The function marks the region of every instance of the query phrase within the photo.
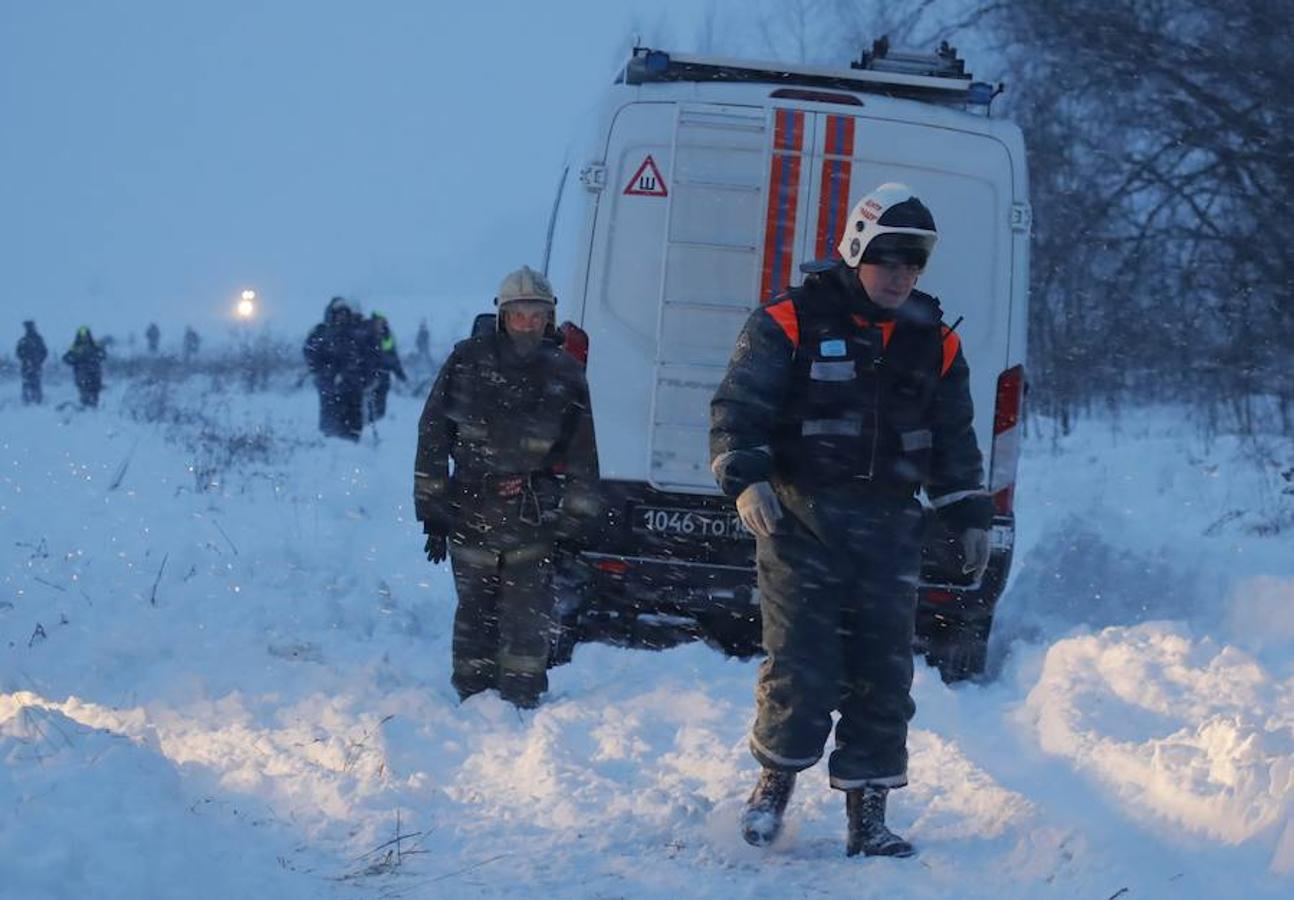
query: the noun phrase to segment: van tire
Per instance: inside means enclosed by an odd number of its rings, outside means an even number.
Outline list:
[[[974,678],[983,674],[986,666],[989,635],[991,627],[991,617],[973,621],[953,622],[931,635],[926,655],[927,662],[939,670],[942,680],[947,684]]]
[[[555,619],[550,647],[548,668],[551,669],[571,662],[575,647],[583,638],[578,610],[573,616]]]
[[[571,662],[575,645],[589,637],[583,625],[583,616],[589,605],[591,586],[587,571],[580,567],[568,553],[557,557],[554,576],[554,605],[552,613],[552,626],[549,653],[549,669]]]
[[[763,653],[760,624],[758,615],[736,616],[721,613],[700,617],[699,622],[702,638],[706,643],[728,656],[740,659],[748,659]]]

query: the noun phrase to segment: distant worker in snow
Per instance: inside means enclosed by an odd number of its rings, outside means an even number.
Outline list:
[[[87,326],[81,326],[77,331],[73,344],[63,356],[63,361],[73,367],[74,379],[79,392],[81,405],[85,407],[97,407],[102,386],[102,367],[106,354],[102,346],[95,342],[90,330]]]
[[[374,344],[373,353],[375,369],[368,388],[366,400],[368,421],[375,422],[384,417],[393,374],[402,382],[409,381],[400,360],[393,333],[388,320],[382,313],[376,311],[371,315],[370,324]]]
[[[190,326],[186,326],[182,340],[182,352],[184,361],[189,362],[198,354],[200,347],[200,338],[196,331]]]
[[[148,350],[149,354],[156,354],[158,351],[160,335],[160,330],[155,322],[149,324],[145,332]]]
[[[42,385],[41,387],[43,365],[48,355],[46,344],[36,328],[34,321],[26,320],[23,324],[25,331],[17,343],[16,354],[20,362],[22,386],[22,403],[27,404],[39,404],[43,402]]]
[[[344,297],[333,297],[326,307],[324,321],[315,327],[305,341],[303,354],[319,393],[320,407],[319,427],[323,434],[359,441],[363,425],[363,394],[373,369],[374,352],[371,327]]]
[[[415,347],[417,355],[421,360],[426,361],[430,359],[430,336],[425,318],[420,322],[415,341]]]
[[[838,247],[843,260],[752,313],[735,345],[725,378],[712,399],[710,442],[713,473],[754,536],[765,658],[760,668],[750,748],[763,770],[742,817],[743,836],[757,847],[775,840],[798,773],[818,763],[838,712],[829,783],[846,794],[847,854],[911,856],[914,848],[885,825],[886,793],[907,784],[907,730],[912,714],[913,640],[922,515],[915,493],[923,486],[938,515],[962,538],[964,570],[979,580],[989,559],[988,531],[994,507],[983,487],[982,460],[974,432],[968,367],[956,334],[942,322],[938,299],[913,289],[938,240],[934,217],[904,184],[883,184],[853,207]]]
[[[553,326],[556,298],[545,276],[524,266],[504,279],[498,291],[496,330],[459,342],[440,370],[420,419],[414,477],[415,512],[427,535],[426,552],[432,562],[451,559],[458,599],[453,636],[453,683],[462,700],[491,687],[517,707],[534,707],[546,689],[554,598],[551,568],[555,541],[576,541],[599,513],[598,465],[587,384],[581,365],[559,347]]]

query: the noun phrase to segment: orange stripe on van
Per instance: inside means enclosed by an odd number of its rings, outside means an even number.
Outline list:
[[[798,320],[793,301],[788,299],[766,306],[765,310],[781,328],[791,342],[793,347],[798,348],[800,339],[799,332]]]
[[[855,121],[851,116],[833,116],[826,117],[826,136],[819,195],[819,210],[815,249],[815,258],[821,260],[833,258],[835,246],[843,232],[849,208],[849,196],[851,184]]]
[[[943,334],[943,358],[941,372],[941,377],[947,373],[953,363],[960,348],[960,337],[946,325],[942,326]]]
[[[789,285],[793,258],[804,133],[805,113],[796,110],[780,109],[775,111],[774,136],[769,175],[764,248],[759,299],[761,303],[767,303]]]

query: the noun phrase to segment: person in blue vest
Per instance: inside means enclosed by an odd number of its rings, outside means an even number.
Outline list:
[[[87,326],[80,326],[77,331],[74,342],[62,358],[64,362],[73,367],[74,379],[78,389],[81,405],[85,407],[97,407],[102,386],[102,365],[107,353],[100,344],[96,342]]]
[[[842,260],[753,312],[736,342],[725,377],[712,399],[710,441],[713,474],[724,493],[734,498],[741,521],[754,533],[765,658],[758,674],[756,719],[748,743],[763,771],[742,815],[743,837],[757,847],[775,841],[798,773],[818,763],[839,712],[829,764],[830,784],[846,795],[847,854],[911,856],[915,849],[885,825],[886,793],[907,783],[907,728],[915,708],[910,695],[922,514],[916,493],[923,488],[937,513],[963,541],[964,567],[980,578],[987,563],[992,503],[983,486],[982,457],[975,438],[968,366],[955,331],[943,324],[938,300],[914,288],[938,240],[933,214],[907,186],[887,182],[866,196],[853,208],[838,248]]]

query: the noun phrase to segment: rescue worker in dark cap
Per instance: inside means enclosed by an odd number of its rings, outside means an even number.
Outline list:
[[[332,298],[326,308],[323,321],[312,329],[303,346],[303,355],[319,392],[320,406],[319,426],[322,434],[359,441],[363,427],[363,393],[374,364],[375,350],[371,327],[350,301],[339,296]]]
[[[414,477],[415,512],[427,535],[426,552],[430,561],[451,560],[458,600],[453,633],[453,683],[462,699],[491,688],[519,708],[534,707],[546,689],[554,603],[552,561],[555,542],[576,540],[600,511],[597,458],[587,385],[581,365],[559,347],[553,327],[556,298],[545,276],[525,266],[504,278],[497,295],[497,329],[458,343],[442,367],[420,418]]]
[[[24,334],[19,340],[16,347],[16,354],[20,362],[22,386],[22,399],[23,405],[43,403],[43,395],[41,386],[43,365],[48,355],[47,346],[36,328],[34,321],[28,320],[23,322]]]
[[[939,301],[913,288],[938,240],[933,215],[907,186],[887,182],[862,199],[852,211],[838,249],[843,259],[752,313],[735,345],[725,377],[712,400],[710,441],[713,473],[754,535],[765,658],[760,668],[750,750],[764,769],[742,815],[743,837],[757,847],[776,840],[798,773],[817,763],[832,732],[832,712],[840,713],[829,763],[830,786],[846,793],[847,854],[911,856],[914,848],[885,825],[887,793],[907,784],[907,729],[915,708],[910,695],[922,514],[916,495],[921,488],[952,533],[962,535],[965,568],[979,580],[987,563],[992,504],[983,486],[982,460],[974,432],[968,368],[956,333],[942,322]]]

